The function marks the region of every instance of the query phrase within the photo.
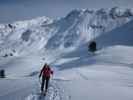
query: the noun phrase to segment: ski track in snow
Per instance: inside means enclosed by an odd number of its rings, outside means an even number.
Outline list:
[[[49,86],[48,92],[47,92],[46,96],[40,95],[42,94],[36,92],[40,90],[33,91],[36,93],[32,93],[28,95],[25,99],[26,100],[68,100],[68,96],[64,95],[64,89],[60,87],[56,81],[59,81],[57,80],[52,80]],[[40,87],[37,87],[38,90]]]

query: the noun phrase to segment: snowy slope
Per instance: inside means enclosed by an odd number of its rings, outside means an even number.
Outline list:
[[[61,18],[57,20],[53,20],[46,17],[42,17],[35,19],[27,21],[23,21],[12,23],[13,24],[0,25],[0,55],[2,56],[11,55],[11,53],[14,55],[26,54],[41,51],[39,50],[44,51],[44,49],[51,49],[62,48],[77,47],[95,38],[103,33],[110,31],[113,29],[125,24],[126,23],[132,20],[133,16],[133,13],[131,9],[121,9],[117,7],[113,7],[115,8],[109,9],[92,10],[84,9],[78,9],[74,10],[67,15],[66,17]]]
[[[102,35],[96,39],[96,41],[98,44],[98,45],[100,48],[103,47],[114,45],[128,45],[133,46],[133,32],[132,34],[133,30],[133,21],[130,22],[124,25],[123,26],[113,30],[108,33]]]
[[[41,70],[40,69],[41,65],[39,65],[41,59],[36,60],[37,56],[33,56],[29,57],[28,55],[27,59],[26,59],[22,57],[20,61],[14,60],[5,66],[9,78],[0,80],[0,93],[1,91],[0,99],[5,100],[87,100],[85,99],[98,100],[100,99],[105,100],[132,100],[133,98],[132,94],[133,90],[133,77],[132,79],[133,71],[132,67],[133,63],[133,56],[131,56],[133,48],[133,47],[123,46],[113,46],[115,47],[111,47],[98,51],[96,56],[90,57],[92,56],[86,55],[88,51],[84,52],[77,50],[80,51],[71,56],[71,52],[68,53],[61,56],[60,55],[60,59],[56,60],[56,62],[51,65],[53,67],[54,71],[54,76],[50,82],[49,90],[47,95],[45,98],[43,97],[40,98],[38,94],[39,92],[40,84],[38,80],[38,74],[33,75],[29,76],[31,72],[31,70],[27,70],[31,67],[33,68],[32,72]],[[23,64],[27,65],[25,68],[25,73],[24,71]],[[12,68],[14,70],[9,70]],[[22,70],[18,70],[21,69],[22,67]]]

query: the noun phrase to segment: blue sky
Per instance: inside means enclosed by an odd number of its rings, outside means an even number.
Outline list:
[[[73,9],[78,8],[88,8],[92,9],[105,8],[116,6],[125,7],[133,7],[133,0],[0,0],[0,23],[8,23],[19,20],[22,20],[34,18],[40,16],[47,16],[53,18],[62,17],[66,15],[68,13]]]

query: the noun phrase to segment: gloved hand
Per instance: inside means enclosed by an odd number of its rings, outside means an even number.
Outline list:
[[[53,75],[53,71],[51,71],[52,76]]]
[[[40,79],[41,75],[41,73],[39,76]]]

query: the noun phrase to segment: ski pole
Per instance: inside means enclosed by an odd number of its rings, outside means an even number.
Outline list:
[[[41,86],[41,81],[39,77],[39,82]]]

